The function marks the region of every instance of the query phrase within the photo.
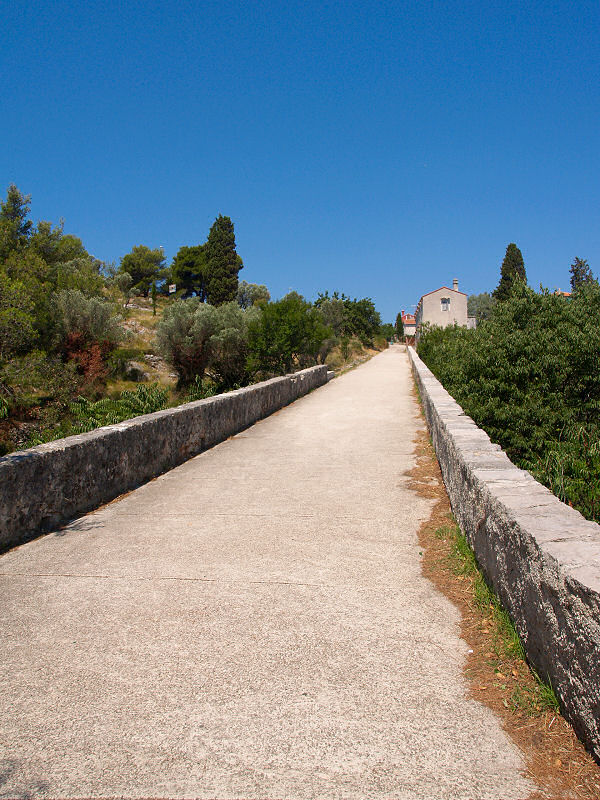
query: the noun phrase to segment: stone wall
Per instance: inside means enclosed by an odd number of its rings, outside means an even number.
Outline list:
[[[327,367],[323,364],[297,373],[273,379],[228,393],[139,417],[87,433],[58,440],[0,458],[0,550],[13,546],[57,526],[67,520],[92,509],[168,470],[274,412],[327,381]]]
[[[563,713],[596,759],[600,761],[600,526],[586,520],[580,513],[561,502],[527,472],[515,467],[498,445],[492,443],[445,390],[412,349],[408,348],[414,375],[420,392],[429,429],[455,517],[474,551],[480,565],[514,622],[531,665],[544,678],[549,680],[559,698]]]

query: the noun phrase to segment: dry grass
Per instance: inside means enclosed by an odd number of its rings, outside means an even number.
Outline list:
[[[437,501],[430,518],[422,527],[418,538],[423,551],[423,568],[425,576],[461,610],[461,634],[471,650],[465,670],[472,696],[492,709],[502,722],[504,728],[525,756],[529,776],[541,789],[529,799],[596,800],[600,799],[600,768],[579,742],[572,729],[553,706],[552,698],[538,681],[519,652],[501,615],[477,585],[480,580],[467,565],[461,566],[461,546],[436,457],[427,435],[423,430],[417,440],[417,464],[409,474],[412,487],[422,495]]]

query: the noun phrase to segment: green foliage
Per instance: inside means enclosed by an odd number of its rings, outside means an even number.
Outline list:
[[[81,389],[81,377],[77,372],[77,365],[70,361],[64,362],[59,355],[48,355],[45,351],[33,350],[22,356],[16,356],[0,365],[0,387],[7,400],[9,407],[13,409],[25,409],[42,404],[47,401],[52,401],[65,408],[73,396]]]
[[[168,389],[162,388],[157,384],[140,384],[134,391],[124,390],[118,398],[107,397],[94,401],[81,397],[70,405],[70,410],[73,416],[72,428],[74,432],[85,432],[107,425],[116,424],[128,419],[161,410],[168,407]]]
[[[242,260],[236,251],[234,228],[233,223],[229,217],[219,215],[211,227],[207,241],[204,247],[207,262],[206,269],[206,298],[208,303],[216,306],[237,299],[239,269],[243,268]]]
[[[331,328],[336,336],[356,336],[365,347],[372,344],[374,336],[378,335],[381,324],[381,318],[370,298],[355,299],[353,300],[343,294],[341,296],[335,291],[331,296],[327,292],[319,294],[314,304],[321,312],[324,324]]]
[[[75,334],[79,335],[85,344],[106,342],[112,346],[116,345],[123,337],[123,330],[120,324],[121,319],[116,313],[113,305],[103,300],[93,297],[88,297],[79,290],[67,289],[57,293],[55,300],[58,320],[58,327],[61,337],[65,341],[71,336]]]
[[[162,250],[158,248],[152,249],[144,245],[138,245],[133,247],[131,252],[122,257],[119,269],[120,272],[126,272],[131,275],[133,283],[133,287],[136,291],[147,294],[153,281],[163,279],[161,272],[165,265],[165,259]]]
[[[570,270],[571,276],[570,280],[572,293],[577,291],[586,285],[596,282],[587,260],[576,257],[571,265]]]
[[[265,306],[259,316],[250,323],[249,330],[250,365],[251,369],[270,374],[283,374],[291,372],[294,367],[305,367],[315,363],[322,343],[329,333],[323,323],[319,312],[298,293],[292,292],[280,300]]]
[[[519,248],[514,243],[510,243],[507,247],[506,253],[501,268],[501,276],[499,284],[492,296],[498,301],[504,301],[509,298],[514,287],[520,283],[526,284],[526,273],[522,254]]]
[[[12,280],[4,273],[0,272],[0,362],[17,354],[25,352],[32,347],[36,338],[34,311],[34,304],[23,281]]]
[[[540,295],[520,283],[507,300],[495,306],[490,319],[473,331],[458,327],[425,329],[419,344],[419,354],[445,387],[476,423],[485,429],[493,441],[501,444],[513,460],[590,519],[600,520],[600,372],[597,365],[600,348],[600,288],[595,284],[584,285],[570,300],[544,290]]]
[[[383,337],[386,341],[391,340],[394,336],[396,332],[395,327],[392,323],[386,323],[381,325],[379,332],[379,335]]]
[[[75,258],[65,262],[56,262],[49,271],[49,278],[53,291],[70,290],[77,290],[89,296],[103,297],[104,280],[99,271],[101,263],[89,256]]]
[[[238,283],[237,297],[237,301],[241,308],[247,309],[255,305],[260,305],[270,302],[270,293],[265,285],[254,284],[243,281]]]
[[[247,384],[250,377],[248,365],[249,347],[249,325],[254,321],[260,318],[261,312],[258,307],[251,307],[246,310],[242,309],[236,301],[221,305],[216,309],[217,329],[214,336],[214,350],[209,367],[209,373],[220,390],[229,389]]]
[[[77,237],[64,234],[64,223],[62,219],[58,226],[53,227],[50,221],[39,221],[29,241],[29,246],[33,252],[40,256],[46,264],[51,265],[72,261],[76,259],[84,259],[88,260],[91,258],[83,246],[81,240]]]
[[[202,301],[206,301],[206,285],[207,263],[206,253],[204,245],[199,245],[188,247],[181,247],[174,258],[171,269],[171,279],[177,286],[178,291],[182,290],[185,297],[195,295]]]
[[[191,402],[207,398],[213,396],[217,393],[213,384],[203,379],[196,375],[189,386],[186,397],[185,402]]]
[[[331,329],[335,337],[346,336],[347,320],[346,311],[343,300],[336,296],[330,298],[326,292],[325,295],[320,295],[315,304],[319,310],[324,325]]]
[[[22,194],[13,183],[8,188],[6,201],[0,203],[0,259],[4,259],[14,250],[24,246],[27,242],[31,233],[32,223],[28,218],[31,196]]]
[[[402,318],[402,314],[400,311],[397,315],[395,323],[395,332],[400,340],[404,335],[404,326]]]
[[[180,387],[189,385],[197,375],[201,379],[214,354],[217,342],[215,336],[218,332],[218,315],[215,307],[201,302],[197,297],[178,301],[167,308],[157,327],[157,340],[158,348],[163,357],[178,373]]]
[[[33,433],[26,444],[28,448],[59,438],[87,432],[108,425],[116,424],[131,418],[155,412],[168,407],[168,389],[162,388],[157,384],[141,384],[133,391],[125,390],[117,397],[104,397],[95,401],[80,397],[68,404],[68,416],[62,418],[57,424],[44,428]]]
[[[131,275],[127,272],[118,272],[113,276],[111,283],[117,290],[122,295],[124,307],[127,307],[132,293],[133,280]]]
[[[218,389],[223,390],[247,383],[249,379],[248,364],[248,325],[261,314],[260,308],[241,309],[236,300],[217,307],[201,303],[197,297],[176,302],[166,310],[157,328],[157,340],[159,349],[166,361],[178,371],[180,387],[202,382],[205,371],[209,373]]]
[[[493,296],[486,292],[485,292],[477,295],[469,295],[467,303],[468,303],[468,316],[475,318],[478,324],[490,318],[495,302],[496,302]]]
[[[60,340],[58,334],[57,297],[63,291],[77,291],[87,296],[102,297],[104,282],[101,272],[102,263],[88,255],[78,237],[64,234],[62,220],[58,226],[42,220],[34,227],[28,218],[30,197],[22,195],[15,186],[10,185],[6,202],[1,204],[0,219],[0,337],[0,361],[28,351],[35,347],[42,347],[52,354]]]
[[[381,324],[381,319],[379,314],[376,310],[373,301],[369,298],[356,299],[351,300],[347,297],[344,301],[345,313],[348,321],[346,331],[352,335],[357,336],[363,345],[367,346],[372,342],[373,338],[377,333]]]

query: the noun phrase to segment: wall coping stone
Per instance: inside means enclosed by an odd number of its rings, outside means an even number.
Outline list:
[[[563,713],[595,758],[600,762],[600,525],[586,519],[576,510],[563,503],[526,471],[515,466],[497,444],[468,417],[420,359],[412,347],[407,347],[416,383],[420,391],[425,416],[455,517],[473,550],[481,568],[511,616],[521,639],[529,662],[540,675],[549,680],[557,695]]]

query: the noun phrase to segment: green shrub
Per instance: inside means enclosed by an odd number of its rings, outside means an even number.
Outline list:
[[[249,349],[248,341],[249,335],[248,331],[250,323],[260,318],[261,312],[258,306],[250,306],[245,310],[240,307],[236,300],[219,306],[216,310],[217,314],[217,330],[214,336],[214,349],[208,370],[218,389],[225,390],[247,384],[250,376],[248,363]]]
[[[543,291],[539,294],[519,284],[509,299],[494,306],[490,318],[473,331],[458,327],[426,330],[419,341],[419,354],[449,392],[478,425],[485,429],[493,441],[501,445],[515,463],[528,470],[562,499],[577,508],[590,519],[600,520],[600,371],[597,366],[600,349],[600,289],[593,284],[581,290],[571,299]]]
[[[180,387],[189,385],[197,375],[201,379],[215,352],[217,341],[215,337],[219,329],[217,309],[210,305],[202,303],[197,297],[175,302],[166,309],[157,327],[157,342],[159,351],[163,357],[178,373]]]
[[[162,388],[157,384],[140,384],[134,391],[124,390],[118,398],[105,397],[94,402],[82,397],[70,405],[70,410],[73,416],[72,433],[78,433],[92,430],[96,428],[118,423],[128,419],[161,410],[168,406],[168,389]]]
[[[184,402],[191,402],[207,398],[215,395],[217,392],[213,383],[202,380],[199,376],[195,376],[188,389]]]
[[[73,336],[77,336],[87,343],[102,343],[106,342],[114,346],[123,338],[123,330],[120,324],[122,319],[116,314],[114,305],[95,297],[88,297],[81,291],[77,289],[67,289],[58,292],[55,301],[58,317],[58,325],[61,336],[64,341]]]
[[[309,366],[316,363],[321,345],[330,332],[323,324],[319,311],[296,292],[291,292],[280,300],[264,306],[259,315],[249,324],[249,367],[262,373],[279,375],[291,372],[293,368]]]

